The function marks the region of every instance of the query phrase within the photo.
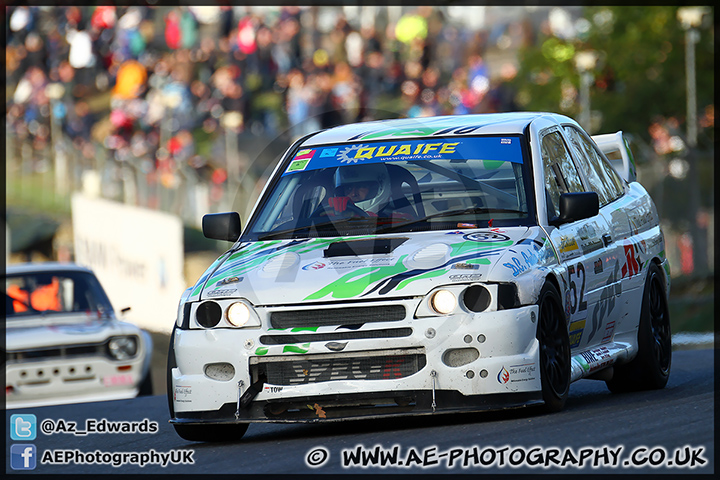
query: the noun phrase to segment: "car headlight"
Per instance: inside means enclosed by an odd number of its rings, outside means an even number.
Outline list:
[[[216,326],[220,321],[222,317],[222,308],[217,302],[211,301],[206,301],[197,306],[196,313],[195,313],[198,324],[205,328],[211,328]]]
[[[137,353],[138,345],[137,338],[133,336],[125,336],[121,337],[113,337],[108,343],[108,351],[111,357],[116,360],[125,360],[134,357]]]
[[[454,310],[457,305],[457,300],[455,295],[451,292],[447,290],[439,290],[435,292],[430,301],[431,307],[438,313],[444,315],[448,314]]]
[[[235,302],[230,305],[227,309],[226,314],[226,319],[232,326],[237,327],[241,327],[245,325],[250,318],[250,312],[248,306],[241,302]]]

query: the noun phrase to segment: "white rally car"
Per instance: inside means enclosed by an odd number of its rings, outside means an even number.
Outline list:
[[[152,341],[148,333],[131,324],[118,321],[108,297],[92,271],[77,265],[64,263],[8,264],[5,276],[5,353],[6,405],[7,409],[130,398],[152,392],[150,365]]]
[[[602,137],[602,150],[571,118],[551,113],[509,113],[379,121],[342,126],[315,133],[298,140],[282,157],[242,232],[237,212],[205,215],[202,226],[206,237],[235,242],[182,296],[170,346],[168,372],[170,419],[180,437],[206,442],[241,437],[252,422],[324,422],[384,416],[423,415],[537,405],[548,412],[562,409],[571,383],[582,378],[604,379],[612,392],[665,387],[670,370],[671,342],[667,297],[671,280],[657,210],[645,189],[635,179],[635,165],[620,133]],[[612,164],[601,151],[613,152]]]

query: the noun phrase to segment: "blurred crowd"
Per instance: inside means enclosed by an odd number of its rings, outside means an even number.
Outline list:
[[[133,162],[153,181],[171,189],[178,183],[177,169],[190,167],[202,180],[219,186],[227,180],[227,135],[239,136],[244,132],[274,138],[285,135],[288,142],[310,132],[344,123],[382,118],[517,110],[509,84],[516,71],[509,62],[493,73],[484,58],[490,32],[464,27],[448,20],[440,10],[431,7],[405,8],[401,15],[388,15],[386,7],[372,7],[377,18],[346,18],[341,7],[294,7],[256,8],[232,6],[190,7],[83,6],[61,7],[14,6],[6,9],[6,72],[8,133],[18,142],[31,145],[36,152],[48,148],[60,130],[83,161],[92,166],[103,148],[114,163]],[[331,19],[329,28],[318,28],[318,24]]]

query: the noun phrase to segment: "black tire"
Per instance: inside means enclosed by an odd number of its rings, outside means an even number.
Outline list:
[[[543,287],[538,298],[539,314],[537,336],[540,344],[539,365],[542,389],[542,396],[545,403],[541,409],[546,412],[556,412],[562,410],[568,397],[571,375],[570,350],[568,330],[561,299],[556,287],[551,283],[547,282]]]
[[[211,425],[192,425],[172,424],[176,432],[180,437],[188,441],[207,442],[223,442],[236,441],[240,440],[248,429],[248,424]]]
[[[147,372],[139,387],[138,396],[149,396],[153,395],[153,387],[152,376],[150,366]]]
[[[644,390],[661,389],[666,386],[670,373],[672,350],[670,320],[664,278],[657,264],[650,262],[643,292],[642,303],[638,332],[638,354],[631,362],[615,367],[612,379],[606,382],[608,389],[614,393],[619,393]]]
[[[171,419],[175,417],[174,410],[172,380],[172,368],[177,367],[174,351],[174,342],[176,327],[174,325],[170,338],[167,358],[166,377],[166,391],[168,403],[168,407]]]

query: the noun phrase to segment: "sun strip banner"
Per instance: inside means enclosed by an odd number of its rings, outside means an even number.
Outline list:
[[[356,143],[337,146],[307,148],[299,150],[286,169],[283,175],[303,171],[329,168],[337,166],[370,163],[380,163],[388,161],[419,161],[430,160],[475,159],[504,162],[522,163],[522,155],[519,137],[480,137],[410,140],[387,142]]]

